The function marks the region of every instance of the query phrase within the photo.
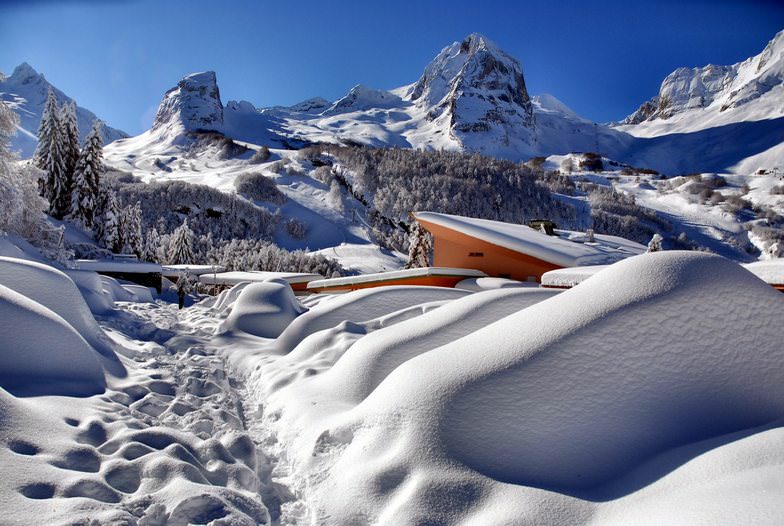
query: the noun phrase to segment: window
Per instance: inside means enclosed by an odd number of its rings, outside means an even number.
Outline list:
[[[468,256],[471,257],[482,257],[484,256],[483,252],[469,252]]]

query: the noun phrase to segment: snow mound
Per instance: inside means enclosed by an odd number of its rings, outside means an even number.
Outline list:
[[[314,380],[319,392],[318,398],[324,397],[324,392],[331,392],[343,401],[356,404],[366,397],[397,367],[416,356],[459,339],[508,315],[556,295],[560,291],[532,288],[511,288],[513,289],[485,291],[460,298],[414,318],[403,321],[390,329],[373,332],[360,340],[348,350],[329,372]]]
[[[449,314],[459,300],[387,331],[379,331],[358,341],[334,367],[335,377],[350,383],[376,367],[388,370],[396,364],[382,365],[390,355],[408,359],[395,367],[359,405],[305,427],[294,440],[306,466],[312,466],[321,478],[318,502],[338,523],[360,517],[385,517],[381,522],[404,523],[423,517],[439,517],[448,523],[470,522],[481,514],[487,523],[525,513],[542,519],[557,508],[560,517],[579,517],[591,505],[567,496],[576,495],[595,501],[605,500],[611,487],[615,497],[628,495],[659,481],[706,476],[684,465],[697,455],[780,422],[784,414],[784,371],[779,365],[784,355],[779,335],[784,297],[730,260],[701,253],[668,251],[632,257],[611,266],[579,285],[480,328],[477,323],[465,337],[444,343],[440,329],[407,344],[402,327]],[[360,359],[365,338],[387,346],[387,352]],[[274,401],[285,406],[283,398],[295,395],[294,386],[277,394]],[[663,486],[673,496],[678,486]],[[667,475],[683,467],[685,475]],[[518,291],[499,291],[485,294],[513,294]],[[755,461],[744,456],[744,466]]]
[[[373,319],[418,304],[441,300],[456,299],[469,293],[468,292],[449,288],[414,286],[388,286],[354,291],[318,305],[292,322],[280,336],[276,342],[275,348],[281,355],[291,351],[307,336],[321,330],[332,328],[344,321],[359,322]]]
[[[65,319],[52,310],[31,298],[0,284],[0,386],[18,397],[51,394],[82,396],[103,392],[105,385],[104,371],[93,349]]]
[[[475,292],[510,288],[533,287],[538,287],[538,283],[532,283],[503,278],[485,277],[479,278],[469,278],[456,283],[455,288]]]
[[[63,318],[70,325],[97,351],[114,362],[116,358],[107,339],[95,320],[84,298],[72,279],[62,272],[48,265],[21,259],[0,256],[0,283],[44,306]]]
[[[100,275],[95,272],[89,271],[69,269],[65,271],[66,275],[71,278],[81,293],[89,308],[93,314],[103,315],[108,313],[115,308],[113,297],[105,289]]]
[[[588,266],[581,266],[558,269],[546,272],[542,275],[541,282],[542,286],[546,287],[567,288],[573,287],[581,283],[607,267],[607,265],[590,265]]]
[[[429,407],[440,399],[441,414],[422,423],[436,432],[451,458],[493,479],[572,492],[605,484],[660,452],[688,443],[766,423],[784,416],[784,373],[778,365],[784,352],[777,335],[784,298],[733,263],[720,257],[684,252],[667,252],[631,258],[606,269],[581,285],[401,366],[368,400],[369,406],[386,411],[412,406]],[[739,318],[744,331],[737,331]]]
[[[291,288],[287,283],[268,282],[266,283],[252,283],[243,288],[238,296],[231,312],[220,328],[220,332],[238,331],[265,338],[277,338],[290,323],[306,310],[297,300]]]
[[[773,285],[784,286],[784,259],[779,258],[775,259],[754,262],[742,265],[748,270],[767,283]]]

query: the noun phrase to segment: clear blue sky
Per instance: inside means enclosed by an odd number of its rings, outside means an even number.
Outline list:
[[[725,1],[659,2],[518,1],[325,1],[302,0],[286,2],[242,1],[88,0],[0,0],[0,70],[8,74],[24,60],[46,75],[51,82],[112,125],[135,135],[148,127],[163,93],[188,72],[216,70],[223,101],[247,99],[258,106],[288,105],[315,95],[335,100],[357,83],[387,89],[413,82],[440,49],[472,32],[481,32],[521,62],[530,93],[551,93],[584,116],[601,122],[620,119],[656,93],[661,80],[676,67],[733,63],[760,52],[777,31],[784,29],[784,2]]]

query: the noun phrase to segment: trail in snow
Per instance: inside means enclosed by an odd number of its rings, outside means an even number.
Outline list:
[[[231,516],[241,523],[297,524],[308,519],[307,510],[295,497],[284,482],[273,478],[278,456],[266,450],[274,450],[274,439],[253,417],[257,409],[248,400],[243,382],[230,376],[224,360],[208,342],[217,323],[208,309],[195,308],[178,311],[174,305],[159,303],[124,303],[119,314],[101,320],[101,325],[115,340],[129,348],[136,366],[131,375],[132,380],[113,387],[100,400],[97,409],[123,429],[97,448],[101,454],[126,453],[140,444],[151,447],[162,446],[163,452],[197,468],[201,476],[185,466],[168,466],[169,458],[164,463],[170,471],[191,471],[192,480],[218,488],[218,498],[230,503],[235,509],[209,496],[213,487],[200,495],[201,487],[187,490],[187,504],[178,516],[155,506],[161,495],[146,495],[125,506],[131,508],[141,500],[160,515],[156,520],[167,523],[208,521]],[[138,476],[122,472],[116,476],[118,489],[134,493],[139,489]],[[148,506],[143,518],[152,519]],[[282,508],[291,511],[283,517]],[[134,347],[145,347],[135,353]]]

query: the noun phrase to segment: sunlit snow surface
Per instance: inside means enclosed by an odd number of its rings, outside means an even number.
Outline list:
[[[94,519],[104,523],[151,524],[425,524],[634,524],[691,523],[776,524],[784,512],[784,374],[780,336],[784,296],[739,265],[719,257],[689,252],[661,252],[636,256],[607,267],[568,291],[477,282],[466,290],[402,286],[295,298],[279,280],[237,286],[180,312],[172,304],[146,301],[131,287],[77,272],[78,287],[59,271],[17,259],[1,259],[3,314],[0,355],[5,370],[21,371],[19,376],[0,375],[0,458],[5,472],[0,483],[0,503],[9,522],[63,524]],[[77,308],[61,310],[65,299]]]

